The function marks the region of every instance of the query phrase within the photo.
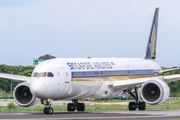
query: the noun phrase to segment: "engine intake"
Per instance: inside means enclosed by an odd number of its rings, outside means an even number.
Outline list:
[[[160,96],[160,89],[159,88],[156,84],[152,83],[148,83],[150,84],[146,84],[143,89],[142,93],[144,97],[145,98],[147,98],[145,99],[151,102],[155,102],[154,101],[158,100],[158,99]]]
[[[13,93],[14,99],[17,104],[24,107],[28,107],[33,106],[36,102],[37,104],[37,101],[36,96],[32,94],[29,88],[29,84],[25,82],[23,83],[22,83],[16,86]]]
[[[160,104],[164,102],[168,99],[170,92],[170,90],[167,84],[161,80],[159,79],[153,79],[155,80],[151,80],[144,83],[141,88],[141,96],[144,101],[149,104],[152,105]]]

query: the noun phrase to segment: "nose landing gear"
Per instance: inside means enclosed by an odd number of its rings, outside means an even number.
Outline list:
[[[45,107],[43,111],[45,115],[46,114],[52,114],[53,112],[53,108],[51,107]]]
[[[85,106],[84,103],[78,103],[78,100],[76,99],[71,101],[74,103],[68,103],[67,108],[68,111],[76,111],[74,110],[80,111],[84,111],[85,110]]]
[[[52,100],[47,99],[49,100],[45,101],[45,105],[49,106],[47,107],[45,107],[43,111],[45,115],[46,114],[53,114],[54,111],[52,107],[51,108],[52,102]],[[42,101],[40,102],[44,104],[44,101],[40,100]]]

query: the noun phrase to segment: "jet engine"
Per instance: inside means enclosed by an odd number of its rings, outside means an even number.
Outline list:
[[[142,86],[140,92],[142,98],[147,104],[154,105],[160,104],[164,102],[168,99],[170,92],[170,90],[167,84],[161,80],[159,79],[152,79],[154,80],[150,80],[142,84]]]
[[[23,107],[29,107],[35,105],[38,101],[38,100],[35,95],[32,94],[29,87],[29,83],[24,82],[22,83],[17,85],[14,90],[13,94],[15,102],[19,105]]]

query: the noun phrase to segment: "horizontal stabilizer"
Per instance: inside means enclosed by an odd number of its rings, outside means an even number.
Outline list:
[[[180,68],[173,68],[175,69],[170,69],[159,71],[157,72],[160,74],[164,73],[169,72],[180,70]]]

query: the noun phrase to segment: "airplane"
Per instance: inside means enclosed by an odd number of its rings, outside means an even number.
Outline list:
[[[157,105],[162,103],[166,101],[170,94],[170,90],[167,83],[173,81],[180,80],[180,74],[164,76],[160,75],[163,73],[172,71],[179,70],[180,68],[166,70],[162,70],[160,66],[155,62],[156,58],[157,35],[158,25],[159,8],[156,7],[149,36],[146,49],[143,58],[93,58],[89,57],[79,58],[73,58],[69,59],[65,58],[54,59],[48,60],[36,66],[32,73],[31,77],[27,77],[23,76],[0,73],[0,77],[10,79],[24,81],[16,86],[13,92],[13,96],[16,103],[21,106],[26,107],[32,106],[39,102],[47,106],[43,109],[44,114],[52,114],[54,111],[51,106],[55,100],[72,100],[72,103],[68,103],[67,108],[68,111],[85,111],[85,107],[84,103],[79,103],[77,99],[88,99],[111,98],[123,96],[128,94],[136,100],[133,102],[129,102],[129,110],[133,111],[137,109],[142,110],[146,110],[146,104],[153,105]],[[143,102],[139,101],[142,97]]]

